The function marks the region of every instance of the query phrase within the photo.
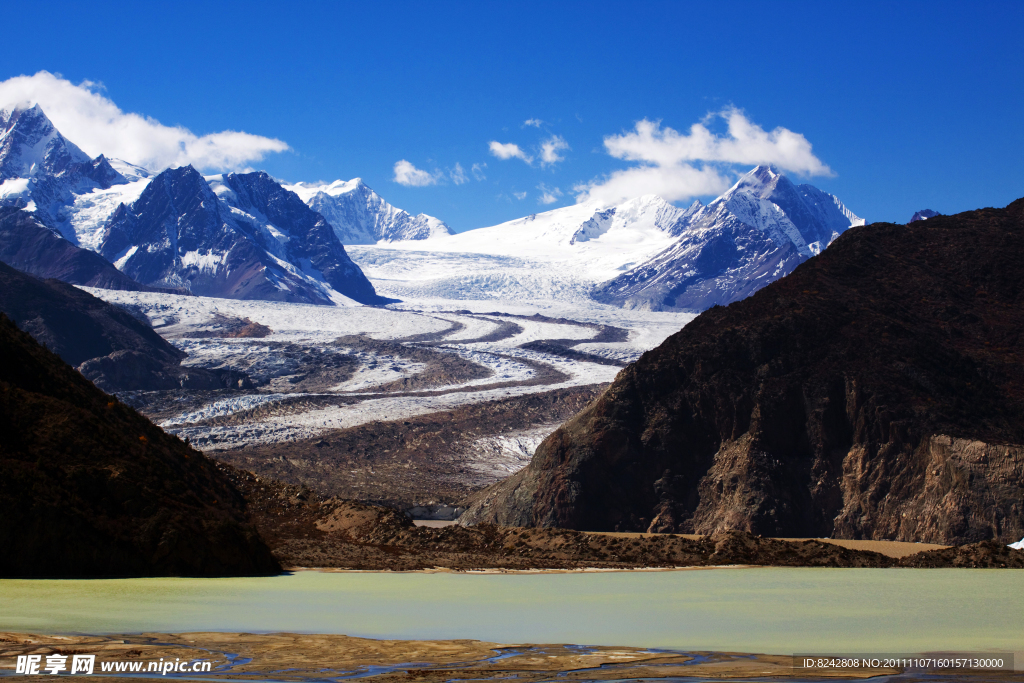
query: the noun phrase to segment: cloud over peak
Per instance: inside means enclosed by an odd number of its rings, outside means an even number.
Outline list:
[[[773,164],[782,169],[808,176],[833,175],[833,171],[813,154],[811,144],[803,135],[781,127],[767,131],[751,121],[738,108],[727,108],[690,127],[688,135],[661,125],[661,121],[641,120],[635,124],[634,131],[604,137],[604,146],[611,157],[638,163],[632,167],[615,171],[604,177],[574,187],[579,202],[592,200],[612,204],[644,194],[659,194],[669,202],[722,193],[731,183],[730,177],[721,166],[735,164]],[[704,124],[715,117],[726,121],[728,131],[723,135],[716,135]]]
[[[245,168],[271,154],[288,150],[289,146],[280,140],[238,131],[225,131],[200,136],[181,126],[167,126],[150,117],[121,111],[114,102],[102,94],[98,84],[88,80],[76,85],[56,74],[40,71],[31,76],[18,76],[0,82],[0,108],[25,103],[37,103],[61,133],[91,156],[104,155],[125,160],[154,170],[190,164],[205,170],[228,170]]]

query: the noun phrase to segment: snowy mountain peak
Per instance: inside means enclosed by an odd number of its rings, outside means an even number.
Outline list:
[[[308,183],[302,182],[284,186],[297,194],[307,205],[319,192],[332,197],[336,197],[358,191],[362,188],[369,190],[361,178],[355,178],[351,180],[336,180],[330,183]]]
[[[90,158],[79,148],[60,134],[38,104],[30,107],[18,106],[11,109],[0,109],[0,179],[15,178],[26,178],[44,174],[57,175],[73,164],[90,162]]]
[[[762,198],[767,197],[774,192],[780,184],[793,184],[772,165],[759,165],[739,178],[736,184],[718,199],[727,199],[737,193],[742,192]]]
[[[593,295],[600,301],[632,307],[660,309],[702,310],[714,304],[726,304],[744,297],[789,272],[804,260],[818,254],[844,231],[865,222],[850,211],[834,196],[809,185],[795,185],[773,165],[761,165],[743,175],[734,186],[705,207],[695,202],[677,223],[673,233],[680,237],[677,242],[644,263],[598,287]]]
[[[338,180],[331,183],[299,183],[283,186],[298,195],[310,208],[324,216],[334,229],[336,235],[343,244],[375,244],[381,242],[420,240],[454,234],[442,220],[422,213],[414,216],[389,204],[358,177],[348,181]]]
[[[340,299],[374,304],[382,302],[359,269],[353,264],[325,219],[263,172],[203,176],[190,165],[165,170],[152,179],[130,204],[120,204],[108,221],[97,250],[123,272],[139,282],[182,289],[198,295],[245,299],[284,300],[327,305]]]
[[[139,180],[152,178],[157,174],[142,167],[117,158],[109,158],[108,163],[129,182],[135,182]]]

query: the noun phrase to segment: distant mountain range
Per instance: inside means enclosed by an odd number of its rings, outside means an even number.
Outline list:
[[[673,245],[642,264],[596,287],[593,295],[596,300],[632,308],[697,311],[743,299],[769,283],[789,273],[802,262],[818,254],[848,228],[865,224],[834,196],[809,185],[795,185],[772,166],[758,166],[744,176],[724,194],[705,207],[696,201],[672,227],[672,234],[679,237]]]
[[[0,205],[7,207],[0,253],[4,261],[37,275],[60,278],[74,283],[130,289],[159,288],[206,296],[328,304],[352,301],[367,304],[386,304],[345,251],[341,237],[381,234],[378,239],[415,239],[451,231],[441,221],[425,215],[414,217],[388,204],[360,181],[337,183],[308,192],[310,203],[330,211],[334,224],[263,172],[203,176],[190,166],[155,173],[121,160],[92,159],[59,133],[39,106],[0,111]],[[10,214],[16,208],[32,216]],[[74,270],[65,264],[75,260]]]
[[[706,206],[698,202],[683,210],[651,194],[610,207],[594,203],[579,204],[456,235],[444,222],[424,214],[414,216],[391,205],[359,179],[329,183],[282,185],[264,172],[203,175],[190,166],[153,172],[118,159],[91,158],[60,134],[38,106],[0,111],[0,205],[9,208],[0,218],[0,259],[25,271],[78,284],[125,289],[160,289],[205,296],[314,303],[386,304],[362,269],[390,296],[406,298],[473,299],[554,299],[598,302],[638,309],[696,311],[742,299],[819,253],[848,227],[865,224],[836,198],[809,185],[796,185],[771,166],[759,166],[741,178],[730,190]],[[354,262],[343,244],[353,245]]]
[[[771,166],[758,166],[742,177],[730,190],[706,206],[698,202],[683,210],[652,194],[609,207],[595,203],[583,203],[455,235],[440,235],[416,242],[397,242],[353,249],[353,257],[388,295],[408,298],[593,300],[614,305],[651,310],[698,311],[744,298],[823,250],[843,231],[865,223],[833,196],[808,185],[796,185]]]
[[[925,220],[942,215],[937,212],[933,210],[929,209],[923,209],[923,210],[915,212],[911,219],[910,218],[910,223],[922,220]]]

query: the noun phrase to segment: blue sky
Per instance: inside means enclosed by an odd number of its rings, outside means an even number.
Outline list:
[[[0,81],[45,70],[76,86],[92,81],[89,90],[126,113],[135,113],[198,136],[241,130],[261,139],[210,138],[232,149],[217,158],[197,156],[208,167],[260,168],[288,182],[362,178],[390,202],[411,212],[435,215],[461,231],[572,203],[588,189],[608,190],[624,171],[627,191],[650,182],[683,203],[750,167],[751,149],[656,161],[673,143],[690,144],[691,126],[703,122],[715,144],[732,142],[724,113],[765,132],[770,154],[786,153],[778,136],[811,146],[790,153],[790,176],[838,195],[855,213],[870,220],[904,221],[925,206],[947,214],[984,206],[1002,206],[1024,194],[1024,44],[1024,3],[847,3],[519,2],[504,3],[217,3],[138,3],[131,11],[122,3],[19,3],[5,9],[6,31]],[[84,119],[70,136],[90,153],[120,144]],[[490,148],[492,142],[517,145],[521,156],[501,159]],[[644,140],[635,126],[646,119],[655,128]],[[697,178],[675,172],[692,168]]]

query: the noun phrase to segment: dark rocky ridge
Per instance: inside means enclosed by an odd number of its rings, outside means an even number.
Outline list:
[[[142,285],[118,270],[109,262],[98,254],[76,246],[51,230],[30,213],[17,207],[0,207],[0,261],[20,270],[42,278],[52,278],[73,284],[108,289],[135,291],[162,291]]]
[[[244,499],[210,460],[103,392],[0,315],[0,450],[0,575],[33,577],[266,574],[279,571],[279,566],[246,517]]]
[[[214,371],[198,368],[184,368],[179,364],[187,355],[167,342],[148,325],[127,312],[69,284],[53,279],[43,281],[0,263],[0,310],[8,315],[19,327],[71,365],[77,367],[84,376],[106,391],[156,390],[177,388],[213,389],[251,385],[243,373],[227,370]]]
[[[1024,447],[1024,412],[1024,199],[1001,209],[987,209],[903,225],[876,224],[847,231],[819,256],[744,301],[710,310],[623,371],[601,397],[548,438],[527,468],[483,493],[459,522],[606,530],[650,530],[707,533],[736,528],[767,536],[861,538],[960,544],[985,540],[1015,541],[1024,536]]]

